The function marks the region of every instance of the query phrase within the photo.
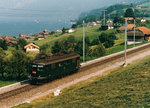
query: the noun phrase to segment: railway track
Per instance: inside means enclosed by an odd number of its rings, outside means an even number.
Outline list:
[[[114,63],[118,60],[123,60],[124,54],[123,50],[122,52],[121,52],[104,57],[100,58],[99,58],[95,60],[90,61],[86,63],[82,64],[81,68],[78,73],[78,74],[83,73],[85,74],[81,74],[80,76],[81,76],[85,75],[86,74],[84,73],[88,74],[91,72],[87,73],[86,72],[89,70],[91,70],[99,66],[100,66],[104,67],[103,66],[108,64],[109,62]],[[0,94],[0,101],[8,99],[14,96],[22,93],[25,92],[38,88],[40,88],[42,85],[42,87],[47,85],[48,84],[44,84],[39,86],[31,85],[27,85],[23,87],[7,92],[6,92],[2,94]],[[150,49],[150,44],[145,44],[147,45],[144,45],[134,48],[127,50],[127,54],[128,56],[132,56],[134,54],[140,53],[145,51],[149,49]],[[55,81],[58,83],[58,82],[61,83],[63,82],[66,83],[62,80],[66,78],[62,78],[60,82],[58,81],[59,82]],[[54,85],[57,86],[59,85]]]
[[[38,86],[30,85],[26,85],[26,86],[16,89],[10,91],[0,94],[0,101],[4,99],[9,98],[18,94],[22,93],[26,91],[28,91],[37,87]]]

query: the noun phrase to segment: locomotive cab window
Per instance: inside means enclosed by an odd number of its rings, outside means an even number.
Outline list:
[[[37,70],[39,71],[43,71],[43,65],[38,65]]]
[[[51,68],[54,69],[55,68],[55,64],[51,64]]]
[[[72,58],[72,62],[75,63],[76,61],[75,57],[73,60]]]

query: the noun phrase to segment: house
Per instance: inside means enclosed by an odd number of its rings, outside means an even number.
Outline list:
[[[68,30],[68,33],[73,33],[75,30],[71,28],[71,29]]]
[[[57,32],[62,32],[62,30],[58,29]]]
[[[127,29],[128,31],[132,31],[134,28],[134,24],[128,24]],[[119,29],[120,32],[124,32],[125,30],[125,26],[121,26]]]
[[[31,39],[33,37],[29,36],[25,36],[26,39]]]
[[[113,21],[109,19],[107,22],[107,24],[112,24],[113,22]]]
[[[92,22],[92,26],[96,26],[98,24],[96,22]]]
[[[114,29],[114,28],[112,24],[108,24],[108,30]]]
[[[150,41],[150,29],[146,27],[142,26],[144,27],[138,27],[134,30],[136,30],[135,33],[135,43],[142,43],[144,41]],[[127,38],[128,38],[127,42],[129,45],[134,43],[134,31],[129,31],[127,34]]]
[[[124,19],[128,21],[131,21],[135,19],[132,17],[125,17]]]
[[[101,24],[103,22],[99,21],[96,21],[97,24]]]
[[[36,37],[40,35],[39,33],[34,33],[35,38]]]
[[[19,34],[19,38],[25,38],[25,34]]]
[[[40,51],[40,47],[34,44],[34,43],[30,43],[25,46],[24,45],[24,49],[26,50],[26,53],[39,53]]]
[[[147,22],[146,21],[146,19],[142,18],[141,21],[143,23]]]
[[[17,43],[17,39],[15,37],[3,35],[1,37],[0,35],[0,39],[6,40],[6,43],[10,46],[12,46]]]
[[[141,9],[143,7],[141,5],[137,5],[136,8]]]
[[[43,35],[49,35],[50,33],[51,32],[45,29],[43,32]]]
[[[45,36],[38,36],[38,40],[41,40],[45,39]]]

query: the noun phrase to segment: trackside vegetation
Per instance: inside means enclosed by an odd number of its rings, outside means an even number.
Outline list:
[[[150,86],[149,88],[150,82],[150,56],[145,58],[141,61],[139,60],[133,63],[134,64],[130,64],[125,68],[121,67],[109,73],[109,74],[102,77],[87,81],[73,86],[64,90],[60,96],[54,97],[53,98],[52,94],[44,98],[42,98],[29,104],[23,104],[16,107],[14,108],[107,108],[113,108],[120,107],[131,108],[129,107],[143,108],[150,107]]]

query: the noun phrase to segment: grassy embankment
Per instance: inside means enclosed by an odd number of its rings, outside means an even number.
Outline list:
[[[0,79],[0,87],[6,86],[17,82],[18,81],[1,81]]]
[[[125,107],[127,108],[132,107],[141,108],[146,107],[150,107],[150,78],[150,56],[145,58],[141,61],[139,60],[131,64],[130,64],[125,68],[120,67],[120,68],[110,71],[112,72],[108,72],[103,76],[98,78],[93,78],[90,80],[79,83],[63,90],[61,95],[56,97],[55,97],[51,94],[47,96],[34,101],[29,104],[23,104],[15,108],[107,108]]]

